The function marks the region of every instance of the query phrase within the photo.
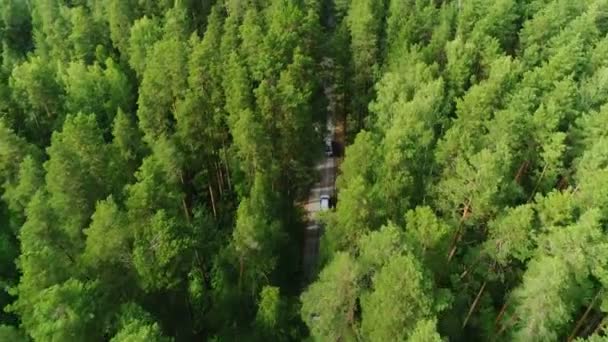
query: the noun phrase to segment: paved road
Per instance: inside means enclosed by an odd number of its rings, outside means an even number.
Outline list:
[[[324,157],[316,167],[318,171],[319,177],[318,182],[314,185],[310,191],[307,203],[304,206],[307,213],[307,219],[308,223],[305,230],[302,257],[305,284],[310,282],[315,274],[319,253],[319,248],[322,229],[317,219],[317,214],[320,210],[320,196],[329,194],[330,198],[335,198],[335,192],[336,170],[337,160],[333,157]],[[323,83],[324,93],[328,100],[326,130],[327,134],[326,139],[335,140],[336,131],[333,118],[337,107],[336,100],[337,98],[334,93],[335,87],[331,80]],[[330,70],[334,68],[334,62],[331,58],[327,57],[322,60],[321,66]],[[332,10],[329,15],[325,24],[328,29],[333,30],[335,22]],[[331,4],[330,8],[333,8],[333,1],[329,0]]]
[[[320,195],[326,195],[333,196],[335,189],[335,158],[331,157],[326,157],[316,167],[321,177],[319,181],[311,188],[308,200],[305,205],[305,208],[307,212],[309,221],[314,221],[316,214],[320,209]]]
[[[317,214],[320,210],[320,195],[328,195],[334,197],[335,193],[336,161],[334,157],[324,157],[316,167],[320,176],[319,181],[314,185],[310,191],[308,200],[304,206],[306,210],[308,222],[305,233],[304,240],[303,251],[302,255],[305,280],[310,281],[313,276],[319,252],[320,239],[322,230],[317,220]],[[329,136],[333,136],[333,126],[331,131]]]

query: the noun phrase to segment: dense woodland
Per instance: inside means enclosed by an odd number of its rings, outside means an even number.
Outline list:
[[[608,0],[0,0],[0,308],[0,341],[86,342],[255,341],[605,341],[608,333]],[[314,165],[322,156],[326,117],[332,117],[345,129],[347,148],[339,171],[337,208],[320,215],[325,227],[316,275],[310,284],[303,280],[301,254],[305,217],[301,204],[317,177]]]

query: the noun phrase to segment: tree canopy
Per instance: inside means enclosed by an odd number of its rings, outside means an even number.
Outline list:
[[[373,341],[602,341],[608,337],[608,0],[0,0],[0,341]],[[311,220],[303,203],[317,194],[309,191],[324,171],[323,138],[331,137],[338,169],[332,208]],[[313,222],[318,229],[320,246],[309,275],[303,256]]]

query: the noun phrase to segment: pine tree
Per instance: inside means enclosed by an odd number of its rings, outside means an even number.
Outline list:
[[[338,253],[328,265],[322,270],[318,281],[312,284],[301,296],[302,303],[301,316],[311,330],[311,335],[317,338],[331,340],[354,337],[354,333],[356,302],[360,289],[358,282],[358,266],[347,253]]]

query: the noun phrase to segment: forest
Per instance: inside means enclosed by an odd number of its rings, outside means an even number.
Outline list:
[[[444,341],[608,341],[608,0],[0,0],[0,342],[359,341],[439,342]],[[328,118],[337,123],[345,149],[339,163],[336,206],[317,215],[324,229],[311,280],[303,273],[302,248],[307,220],[302,204],[317,179]]]

